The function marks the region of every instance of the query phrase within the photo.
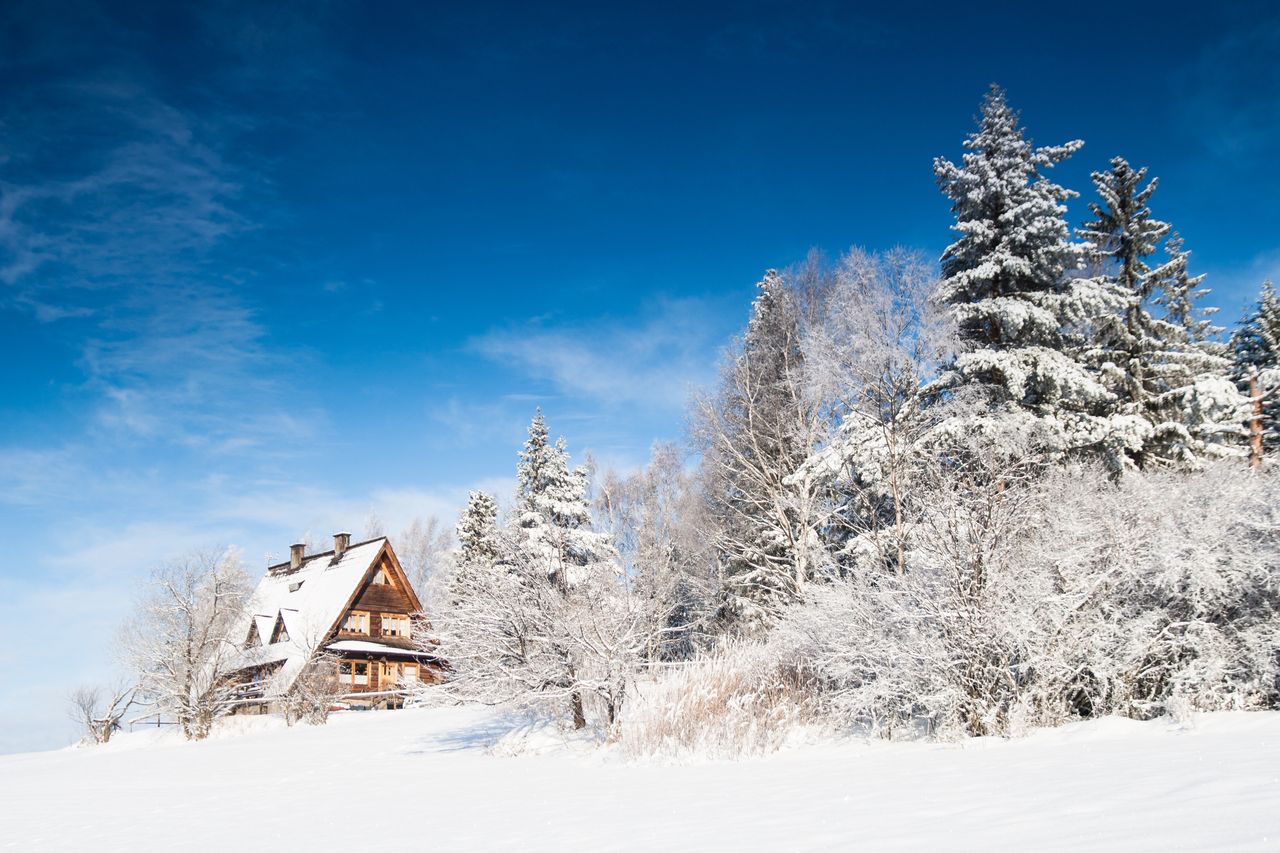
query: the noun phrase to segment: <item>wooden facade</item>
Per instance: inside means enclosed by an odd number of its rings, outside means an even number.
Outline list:
[[[442,667],[437,659],[420,651],[415,633],[427,627],[425,620],[413,618],[421,612],[421,605],[389,544],[373,565],[335,625],[333,640],[375,643],[385,648],[375,651],[351,649],[339,649],[339,678],[349,685],[351,694],[382,692],[395,689],[403,676],[411,675],[428,684],[439,680]]]

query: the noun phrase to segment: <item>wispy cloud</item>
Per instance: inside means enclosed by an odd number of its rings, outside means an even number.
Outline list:
[[[185,114],[132,82],[56,83],[41,86],[37,97],[29,96],[11,105],[4,126],[14,127],[13,112],[22,111],[31,132],[5,141],[9,154],[0,191],[0,245],[6,262],[0,267],[0,279],[13,288],[15,302],[34,305],[50,301],[61,307],[94,308],[88,293],[119,286],[150,286],[199,273],[209,253],[224,239],[251,226],[236,204],[246,177],[226,162],[218,149],[226,142],[219,127]]]
[[[244,117],[188,112],[173,106],[123,71],[86,82],[59,78],[11,105],[3,123],[12,129],[19,109],[31,131],[7,142],[10,155],[0,169],[0,310],[20,310],[43,324],[75,322],[86,388],[97,396],[95,424],[108,432],[212,450],[242,450],[273,438],[302,436],[315,418],[284,413],[266,404],[281,395],[286,365],[297,361],[263,345],[268,335],[238,271],[234,249],[258,230],[262,179],[253,169],[226,156],[246,127]]]
[[[0,448],[0,503],[16,506],[33,506],[68,497],[74,492],[83,469],[69,449]]]
[[[492,361],[515,366],[532,379],[545,382],[566,395],[590,398],[610,406],[639,405],[671,411],[684,406],[691,389],[710,380],[716,349],[723,339],[723,322],[710,303],[694,299],[661,301],[635,323],[608,320],[554,327],[545,319],[534,320],[522,327],[494,330],[469,342],[472,349]]]

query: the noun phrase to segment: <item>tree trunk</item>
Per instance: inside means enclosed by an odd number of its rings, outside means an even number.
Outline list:
[[[581,693],[576,691],[571,694],[570,700],[571,710],[573,718],[573,726],[576,731],[586,727],[586,721]]]
[[[1252,467],[1256,469],[1260,467],[1263,460],[1263,439],[1262,420],[1263,412],[1262,397],[1259,385],[1257,369],[1255,368],[1250,372],[1249,383],[1249,393],[1251,400],[1252,415],[1249,423],[1250,445],[1250,462]]]

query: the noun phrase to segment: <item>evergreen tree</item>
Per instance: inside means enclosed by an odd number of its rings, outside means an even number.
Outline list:
[[[1188,340],[1197,344],[1214,340],[1222,329],[1214,325],[1211,317],[1218,311],[1216,307],[1198,305],[1199,301],[1209,294],[1210,290],[1201,287],[1206,275],[1190,276],[1188,270],[1189,251],[1185,250],[1183,238],[1175,232],[1166,242],[1165,253],[1169,259],[1160,269],[1161,280],[1160,291],[1154,296],[1154,302],[1164,308],[1166,321],[1184,330]]]
[[[1233,376],[1243,393],[1250,394],[1251,379],[1255,380],[1258,392],[1263,395],[1261,423],[1264,449],[1270,453],[1280,447],[1280,301],[1270,280],[1263,284],[1261,293],[1253,308],[1247,312],[1231,339],[1231,349],[1233,361]]]
[[[497,524],[498,509],[496,501],[489,494],[473,490],[469,495],[467,504],[458,522],[456,529],[459,546],[459,558],[465,565],[492,565],[498,561],[500,554],[500,546]]]
[[[1171,226],[1152,217],[1148,203],[1159,181],[1154,178],[1143,187],[1147,169],[1133,169],[1125,159],[1116,157],[1109,171],[1091,175],[1100,200],[1089,204],[1094,217],[1079,230],[1101,271],[1093,283],[1115,301],[1116,310],[1093,317],[1090,327],[1092,343],[1081,352],[1084,360],[1097,368],[1102,381],[1116,396],[1110,410],[1109,461],[1115,469],[1163,464],[1195,465],[1200,456],[1220,444],[1225,434],[1233,430],[1234,396],[1225,382],[1226,362],[1210,337],[1215,330],[1194,304],[1204,293],[1198,288],[1203,276],[1190,277],[1180,237],[1171,238],[1166,247],[1169,261],[1155,269],[1148,265]],[[1150,307],[1164,306],[1164,318],[1153,317]]]
[[[616,724],[639,655],[652,643],[640,613],[632,606],[620,581],[617,555],[607,535],[593,530],[587,492],[587,472],[581,468],[570,470],[563,440],[552,444],[540,410],[534,417],[517,466],[516,512],[509,514],[506,528],[496,525],[497,508],[491,496],[473,492],[457,527],[461,558],[453,575],[448,604],[437,617],[436,650],[455,666],[449,685],[460,694],[496,702],[510,699],[567,709],[576,729],[587,725],[587,698],[597,699],[608,725]]]
[[[1152,217],[1148,202],[1159,182],[1154,178],[1142,189],[1147,169],[1133,169],[1123,158],[1112,158],[1110,172],[1092,172],[1092,179],[1101,202],[1090,202],[1089,208],[1095,217],[1078,232],[1089,242],[1094,256],[1104,269],[1101,280],[1115,296],[1122,310],[1094,318],[1094,347],[1085,355],[1100,366],[1117,390],[1121,410],[1143,415],[1150,398],[1159,392],[1152,367],[1152,355],[1162,349],[1155,322],[1146,309],[1157,282],[1146,260],[1156,253],[1170,226]]]
[[[978,130],[966,139],[962,166],[938,157],[933,166],[941,191],[951,199],[959,238],[942,254],[939,299],[954,310],[962,350],[929,392],[942,399],[962,390],[975,391],[985,404],[984,414],[947,421],[942,434],[984,432],[999,440],[1000,434],[1030,434],[1051,450],[1068,454],[1100,445],[1110,425],[1097,414],[1111,396],[1072,353],[1077,344],[1066,335],[1072,325],[1112,307],[1112,299],[1092,281],[1070,275],[1079,265],[1082,247],[1071,242],[1064,202],[1076,194],[1050,181],[1043,173],[1081,148],[1080,140],[1049,147],[1033,147],[1001,90],[993,86],[983,102]]]
[[[816,540],[813,523],[816,489],[808,484],[791,485],[787,482],[815,444],[819,418],[816,408],[805,396],[804,355],[801,346],[801,312],[798,299],[781,274],[771,269],[758,284],[749,324],[733,359],[726,363],[719,395],[702,402],[695,434],[702,450],[711,513],[716,522],[722,586],[719,620],[726,629],[751,631],[772,623],[810,573],[809,555]]]
[[[1190,252],[1184,249],[1182,237],[1175,232],[1166,242],[1164,250],[1168,260],[1154,272],[1158,282],[1152,302],[1163,309],[1162,324],[1164,350],[1156,363],[1166,391],[1155,402],[1155,408],[1170,422],[1180,423],[1192,439],[1187,448],[1196,457],[1233,455],[1237,452],[1246,401],[1232,384],[1230,352],[1220,337],[1223,330],[1212,322],[1215,307],[1203,307],[1198,303],[1211,291],[1201,286],[1205,275],[1191,276],[1188,270]],[[1161,442],[1162,435],[1158,428],[1155,445],[1164,458],[1174,458],[1170,442]],[[1174,432],[1169,432],[1178,442],[1182,439]]]
[[[593,530],[588,493],[588,475],[585,468],[570,469],[563,438],[552,444],[540,409],[529,426],[529,433],[517,465],[517,519],[519,543],[531,565],[539,566],[556,586],[566,592],[592,574],[616,571],[616,554],[607,535]]]
[[[582,655],[575,651],[582,620],[618,605],[618,556],[607,534],[593,530],[588,492],[588,475],[585,468],[570,469],[563,437],[551,445],[543,416],[539,409],[529,427],[529,436],[519,457],[517,468],[517,528],[515,532],[516,557],[532,595],[544,601],[539,609],[547,615],[546,638],[552,657],[563,661],[562,687],[571,688],[569,702],[575,728],[583,728],[586,720],[582,689],[573,687],[581,677]],[[547,600],[543,586],[548,585],[559,595]],[[614,713],[614,699],[609,700],[611,719]],[[616,683],[614,673],[609,680]]]

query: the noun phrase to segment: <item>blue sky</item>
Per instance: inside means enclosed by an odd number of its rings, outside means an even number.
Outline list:
[[[360,528],[372,509],[393,533],[417,514],[451,519],[469,487],[506,488],[528,417],[541,404],[553,430],[609,465],[638,465],[653,440],[680,438],[686,394],[711,377],[718,351],[743,321],[762,270],[799,261],[810,248],[915,246],[937,255],[949,241],[949,212],[929,169],[933,156],[957,157],[987,83],[1003,83],[1037,142],[1087,141],[1057,178],[1087,192],[1089,172],[1119,153],[1163,179],[1152,208],[1181,232],[1230,321],[1268,275],[1279,279],[1280,17],[1267,3],[1127,5],[1073,9],[987,3],[988,17],[910,1],[873,14],[839,3],[642,4],[618,11],[601,4],[244,4],[8,3],[0,14],[0,368],[4,389],[0,444],[0,672],[0,752],[54,746],[68,739],[60,700],[74,684],[110,677],[109,644],[139,579],[158,562],[197,545],[237,543],[255,573],[299,536]]]

